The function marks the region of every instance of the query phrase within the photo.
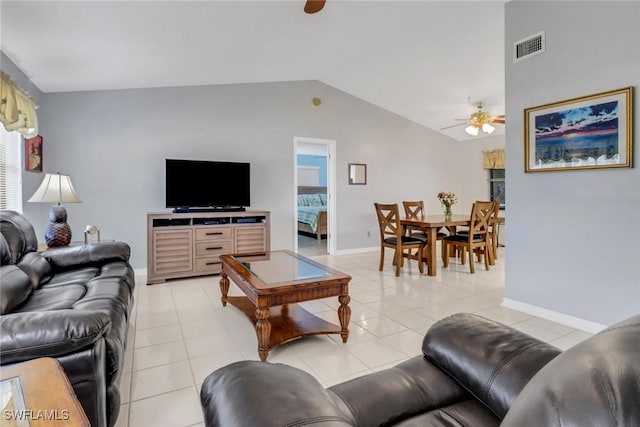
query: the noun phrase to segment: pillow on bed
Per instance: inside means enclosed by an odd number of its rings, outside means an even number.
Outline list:
[[[321,206],[323,205],[319,194],[310,194],[306,196],[309,196],[307,200],[309,206]]]
[[[319,194],[319,195],[321,202],[322,205],[325,206],[327,205],[327,194]]]
[[[319,194],[301,194],[303,195],[298,195],[298,206],[321,206],[322,204]]]

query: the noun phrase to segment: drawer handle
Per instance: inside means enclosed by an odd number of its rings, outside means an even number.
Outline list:
[[[217,250],[225,248],[221,246],[216,246],[218,247],[207,247],[206,250]]]
[[[219,261],[217,262],[207,262],[206,265],[217,265],[223,263]]]
[[[206,234],[207,236],[214,235],[222,235],[225,233],[221,232],[207,232]]]

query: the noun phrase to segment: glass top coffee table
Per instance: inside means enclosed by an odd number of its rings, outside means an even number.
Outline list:
[[[348,327],[351,311],[349,305],[348,284],[352,277],[330,268],[298,254],[288,251],[274,251],[261,254],[235,254],[221,255],[222,268],[220,284],[223,306],[229,303],[241,310],[255,325],[258,341],[258,353],[261,360],[266,360],[269,351],[276,346],[309,335],[340,333],[343,342],[347,341],[349,333]],[[296,303],[324,298],[338,296],[340,305],[337,311],[340,327],[315,316]],[[245,296],[228,296],[230,279],[241,289]]]

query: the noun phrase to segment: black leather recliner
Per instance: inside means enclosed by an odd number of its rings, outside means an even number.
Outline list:
[[[613,326],[564,352],[514,329],[475,315],[457,314],[436,322],[423,340],[423,353],[392,368],[363,376],[325,389],[308,373],[290,366],[253,361],[237,362],[217,370],[206,378],[201,389],[201,398],[206,426],[246,426],[399,426],[478,427],[493,426],[516,427],[607,427],[640,426],[640,315]]]
[[[53,249],[42,253],[37,252],[37,239],[33,228],[24,216],[14,211],[2,210],[0,216],[0,365],[6,365],[43,357],[54,357],[61,363],[90,422],[93,427],[114,426],[120,407],[119,385],[123,364],[130,313],[133,305],[134,273],[129,263],[130,247],[124,242],[107,242]]]

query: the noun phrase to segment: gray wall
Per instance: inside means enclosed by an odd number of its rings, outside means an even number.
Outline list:
[[[640,311],[640,168],[524,174],[523,169],[523,112],[525,108],[633,85],[636,93],[640,82],[640,2],[556,2],[518,1],[506,4],[506,92],[508,125],[506,137],[509,232],[506,242],[506,298],[601,324],[609,324]],[[546,31],[546,52],[514,64],[511,55],[513,42],[542,30]],[[634,105],[634,124],[637,137],[640,127],[638,101]],[[633,162],[638,165],[638,141]]]
[[[404,199],[424,198],[429,212],[441,211],[435,196],[439,191],[462,189],[462,175],[455,170],[461,143],[319,82],[295,82],[45,94],[39,116],[45,131],[45,169],[70,174],[83,203],[67,206],[69,222],[78,240],[86,224],[96,224],[102,229],[102,237],[128,241],[133,247],[132,263],[137,268],[146,268],[146,213],[164,211],[164,158],[180,158],[236,161],[249,161],[252,165],[252,208],[270,210],[272,214],[272,249],[294,248],[293,136],[337,140],[337,250],[344,251],[378,246],[377,225],[373,211],[373,202],[399,202]],[[347,186],[347,166],[349,162],[368,163],[368,186]],[[25,203],[25,212],[41,235],[46,224],[49,206]],[[29,198],[39,183],[24,185],[25,198]],[[480,163],[474,166],[480,181],[487,176]],[[315,96],[323,99],[321,106],[315,107],[311,101]],[[193,183],[202,186],[234,184],[226,183]],[[488,191],[483,187],[483,194],[469,197],[482,198]]]

